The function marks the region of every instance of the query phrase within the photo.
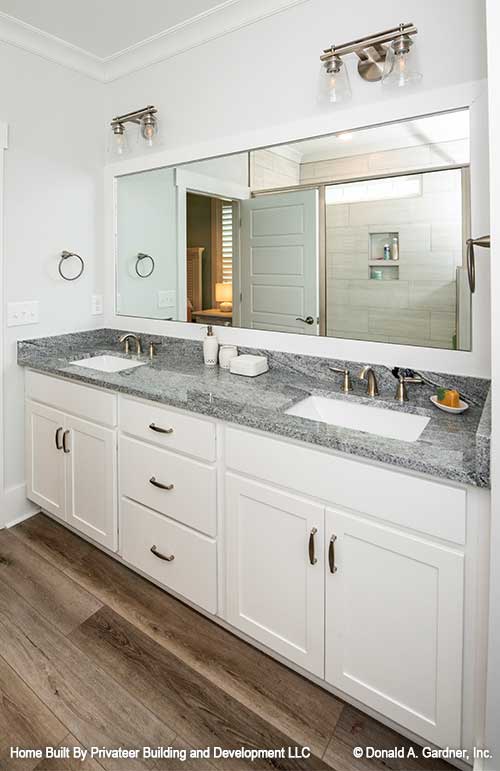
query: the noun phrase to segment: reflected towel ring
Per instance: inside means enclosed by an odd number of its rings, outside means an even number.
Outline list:
[[[486,248],[490,248],[491,242],[490,235],[485,236],[474,239],[471,238],[467,240],[467,270],[469,285],[471,293],[475,293],[476,281],[476,266],[475,261],[474,246],[480,246]]]
[[[148,254],[142,253],[138,253],[135,265],[135,270],[137,274],[140,278],[147,278],[151,276],[155,269],[155,262],[152,256]],[[139,266],[141,262],[146,259],[151,260],[151,268],[149,272],[145,273],[141,273],[139,270]]]
[[[65,250],[62,251],[58,267],[58,271],[60,275],[64,280],[68,281],[72,281],[76,280],[83,274],[85,266],[84,262],[82,258],[79,254],[71,252]],[[80,261],[81,265],[79,272],[75,276],[71,277],[64,275],[62,268],[64,261],[72,257],[75,257]]]

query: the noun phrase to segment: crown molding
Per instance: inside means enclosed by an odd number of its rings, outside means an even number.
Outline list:
[[[246,0],[225,0],[209,10],[159,33],[126,49],[102,58],[4,13],[0,12],[0,41],[37,55],[101,82],[110,82],[132,73],[170,58],[298,5],[305,3],[310,0],[252,0],[251,4]]]
[[[298,5],[310,0],[254,0],[250,3],[246,0],[226,0],[208,11],[193,17],[129,48],[105,58],[105,81],[112,81],[136,71],[168,59],[199,46]]]
[[[103,62],[100,58],[57,37],[43,31],[33,26],[0,12],[0,41],[32,53],[99,81],[105,81]]]

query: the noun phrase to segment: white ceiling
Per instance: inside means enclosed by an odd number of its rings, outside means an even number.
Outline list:
[[[136,0],[43,0],[0,0],[0,11],[49,34],[55,36],[100,58],[111,56],[164,31],[228,3],[220,0],[148,0],[141,2]]]
[[[352,132],[344,140],[341,135],[332,135],[295,143],[285,146],[296,155],[298,154],[302,163],[313,162],[321,160],[351,156],[388,150],[469,138],[469,110],[464,110],[415,120],[384,125]]]

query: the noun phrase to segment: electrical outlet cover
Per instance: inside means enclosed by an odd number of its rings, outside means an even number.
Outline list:
[[[96,295],[92,295],[91,307],[91,311],[92,315],[102,315],[103,311],[103,296],[95,294]]]
[[[15,326],[35,324],[39,323],[39,305],[38,301],[25,301],[21,302],[14,302],[8,303],[7,322],[9,327]]]
[[[176,290],[158,290],[158,308],[170,308],[176,306]]]

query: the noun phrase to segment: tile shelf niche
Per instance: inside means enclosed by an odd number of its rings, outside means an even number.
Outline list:
[[[369,268],[369,278],[373,280],[391,281],[399,279],[399,233],[395,231],[385,231],[381,232],[370,232],[369,237],[370,243],[368,264]],[[391,258],[384,259],[385,245],[389,245]],[[395,260],[393,256],[395,251],[398,256]]]

